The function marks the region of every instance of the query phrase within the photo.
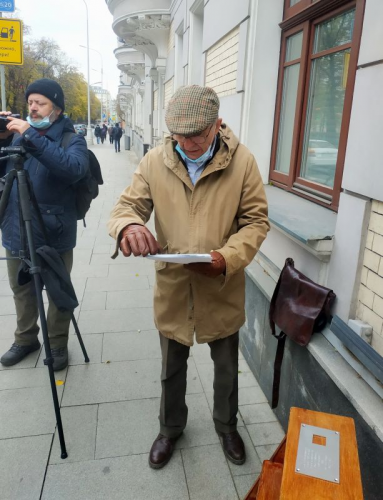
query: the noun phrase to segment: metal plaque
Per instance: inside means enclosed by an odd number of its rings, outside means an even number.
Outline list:
[[[305,424],[301,424],[296,464],[295,469],[296,473],[313,477],[340,484],[340,437],[339,432]]]

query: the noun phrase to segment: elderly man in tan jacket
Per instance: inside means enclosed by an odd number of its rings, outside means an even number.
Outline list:
[[[212,89],[194,85],[180,88],[170,100],[166,114],[166,123],[172,135],[164,140],[164,144],[153,149],[143,158],[135,173],[130,186],[123,192],[113,210],[109,224],[110,235],[117,240],[116,257],[119,247],[125,257],[162,253],[211,253],[212,262],[183,265],[156,261],[156,283],[154,291],[154,318],[159,332],[162,355],[160,422],[160,432],[150,450],[149,465],[157,469],[167,464],[172,455],[175,442],[186,427],[188,410],[185,402],[187,361],[194,337],[198,343],[209,343],[214,364],[214,401],[213,420],[227,458],[235,464],[243,464],[246,458],[244,444],[236,428],[238,407],[238,355],[239,329],[245,320],[244,302],[245,290],[244,268],[251,262],[266,236],[269,227],[266,200],[262,180],[253,156],[219,117],[219,98]],[[156,237],[145,227],[154,208]]]

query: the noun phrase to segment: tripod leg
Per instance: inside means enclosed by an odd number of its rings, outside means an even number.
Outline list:
[[[8,204],[11,191],[14,179],[16,178],[16,171],[14,170],[10,172],[9,172],[2,195],[0,201],[0,224],[1,224]]]
[[[49,339],[46,319],[42,295],[42,288],[41,279],[38,273],[38,268],[32,267],[30,272],[35,274],[33,275],[37,298],[42,334],[43,334],[45,354],[46,358],[44,363],[48,368],[54,407],[61,450],[61,458],[64,459],[68,456],[66,449],[65,441],[61,417],[60,407],[58,399],[56,384],[53,368],[53,361]]]
[[[30,198],[26,174],[24,170],[20,170],[17,174],[18,183],[19,199],[23,220],[25,227],[31,263],[30,273],[32,274],[34,282],[42,332],[46,357],[44,364],[48,366],[49,375],[52,395],[56,419],[61,451],[61,458],[64,459],[68,456],[66,448],[62,423],[57,391],[53,369],[53,358],[52,358],[47,325],[42,294],[42,282],[38,265],[32,229],[32,213],[30,205]]]
[[[88,357],[86,349],[82,339],[82,337],[75,318],[73,312],[71,314],[71,319],[74,326],[75,330],[77,336],[83,353],[85,362],[88,363],[89,361],[89,357]]]

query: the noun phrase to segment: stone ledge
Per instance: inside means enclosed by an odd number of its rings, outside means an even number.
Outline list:
[[[381,398],[360,376],[354,369],[330,343],[322,334],[316,334],[312,339],[307,348],[317,361],[355,408],[368,425],[373,429],[379,439],[383,442],[383,407]],[[327,327],[323,333],[326,334],[331,333]]]
[[[281,271],[278,267],[261,252],[259,251],[252,262],[246,267],[245,272],[262,292],[269,302],[272,296]]]

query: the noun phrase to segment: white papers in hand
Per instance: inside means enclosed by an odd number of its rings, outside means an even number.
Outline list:
[[[145,258],[152,260],[162,261],[165,262],[183,264],[196,263],[200,263],[202,262],[207,263],[211,263],[212,259],[210,254],[158,254],[154,255],[149,255]]]

